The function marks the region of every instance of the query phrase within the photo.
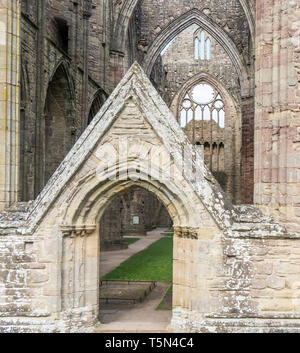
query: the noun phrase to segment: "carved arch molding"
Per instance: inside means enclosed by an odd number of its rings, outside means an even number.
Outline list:
[[[124,0],[117,15],[115,19],[114,29],[113,31],[115,40],[120,46],[121,49],[125,43],[125,36],[127,32],[128,25],[134,11],[139,1],[140,0]],[[254,10],[250,4],[248,0],[238,0],[244,12],[248,22],[252,40],[254,44],[255,28],[255,17]]]

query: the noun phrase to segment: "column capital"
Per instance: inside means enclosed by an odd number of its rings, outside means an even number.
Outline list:
[[[175,227],[174,228],[174,236],[176,237],[190,239],[198,239],[199,235],[198,228],[182,226],[177,226]]]
[[[91,235],[96,229],[96,225],[74,225],[68,226],[62,225],[61,228],[63,236],[64,237],[74,238],[77,237],[83,237]]]

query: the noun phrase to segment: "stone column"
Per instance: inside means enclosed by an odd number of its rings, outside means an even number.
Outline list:
[[[255,123],[255,180],[254,201],[262,210],[266,214],[272,215],[278,220],[285,223],[291,231],[299,231],[300,225],[300,111],[300,43],[299,39],[300,33],[300,2],[295,0],[256,0],[256,100]]]
[[[96,304],[95,300],[91,303],[87,299],[93,289],[94,295],[97,291],[97,277],[94,273],[98,273],[98,256],[97,235],[95,231],[96,227],[94,226],[66,226],[62,228],[63,235],[62,258],[62,288],[61,292],[62,306],[61,304],[62,311],[69,310],[75,308],[84,307],[88,304]],[[90,273],[90,265],[93,264],[94,268]],[[87,238],[92,238],[91,241]]]
[[[19,107],[20,71],[19,67],[20,57],[20,0],[2,0],[0,3],[0,100],[0,173],[0,210],[17,201],[18,197],[19,151]]]

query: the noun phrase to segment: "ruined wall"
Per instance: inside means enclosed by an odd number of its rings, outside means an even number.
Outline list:
[[[250,43],[251,39],[246,31],[244,35],[249,41],[249,50],[244,63],[249,62],[248,84],[249,88],[247,94],[241,86],[241,78],[238,73],[232,59],[216,39],[205,31],[205,38],[210,40],[210,57],[201,59],[200,54],[195,59],[195,38],[200,25],[192,24],[177,35],[169,43],[165,42],[165,48],[157,59],[152,71],[151,78],[155,86],[174,113],[178,117],[178,110],[176,97],[182,90],[183,86],[199,73],[207,73],[226,88],[235,102],[236,112],[235,117],[236,123],[229,122],[232,134],[225,144],[226,148],[228,173],[234,175],[227,183],[225,190],[235,203],[253,204],[254,175],[254,101],[252,85],[253,79],[253,49]],[[152,26],[152,23],[147,24],[147,19],[143,12],[150,16],[151,12],[144,3],[136,7],[136,32],[141,34],[143,26]],[[141,53],[140,58],[146,53],[150,45],[143,45],[137,41],[137,47]],[[210,11],[204,11],[204,15],[212,18]],[[236,33],[231,28],[230,39]],[[163,13],[167,13],[168,9],[163,8]],[[146,43],[146,36],[141,43]],[[170,17],[170,22],[175,18]],[[229,33],[227,28],[224,33]],[[163,29],[167,26],[163,26],[159,29]],[[240,189],[242,182],[244,187]],[[234,169],[231,167],[235,163]]]
[[[122,228],[123,234],[132,235],[146,235],[148,231],[161,226],[171,226],[172,222],[169,215],[164,206],[157,198],[157,197],[141,188],[136,188],[127,194],[122,196]]]
[[[20,2],[17,0],[3,0],[0,5],[0,55],[1,59],[0,72],[0,92],[1,96],[0,103],[1,116],[0,125],[0,211],[18,199],[19,177],[19,125],[20,94],[19,96],[20,84],[19,78],[20,76],[20,30],[19,26],[20,20]]]
[[[123,76],[129,65],[137,58],[142,59],[156,36],[171,21],[194,8],[199,9],[206,16],[216,23],[235,43],[246,64],[251,62],[251,48],[248,24],[244,11],[238,1],[220,4],[217,0],[213,2],[202,1],[201,3],[193,1],[186,2],[183,6],[171,6],[166,0],[153,5],[151,1],[138,2],[134,1],[112,3],[106,0],[94,0],[81,3],[75,2],[71,4],[67,1],[36,2],[34,7],[32,3],[22,2],[22,67],[27,76],[24,80],[27,90],[23,104],[23,115],[29,127],[23,137],[21,150],[22,164],[20,181],[22,185],[19,195],[20,200],[29,200],[35,197],[47,180],[44,170],[49,152],[43,146],[45,130],[43,125],[48,86],[59,63],[63,60],[70,82],[70,89],[72,96],[72,130],[69,143],[72,145],[87,125],[91,106],[97,92],[102,90],[109,94]],[[212,73],[227,85],[240,102],[237,76],[221,48],[217,48],[218,55],[224,65],[208,64],[189,67],[188,72],[185,65],[170,63],[164,81],[158,89],[169,104],[176,91],[194,73],[202,70]],[[247,184],[247,196],[243,191],[243,203],[252,203],[252,167],[253,151],[247,142],[247,147],[243,147],[243,160],[242,171],[244,180]],[[251,98],[244,104],[245,122],[243,126],[244,142],[251,140],[251,123],[252,117]],[[138,4],[134,13],[136,2]]]
[[[210,59],[201,60],[199,56],[197,60],[195,57],[195,47],[194,43],[195,33],[201,28],[195,24],[189,27],[176,36],[176,37],[162,54],[162,65],[165,72],[164,79],[164,93],[163,98],[170,107],[175,95],[188,80],[200,72],[204,72],[212,76],[223,85],[238,102],[240,101],[240,87],[237,73],[229,56],[216,40],[209,35],[211,41],[210,52]]]
[[[233,206],[227,199],[198,155],[139,66],[135,65],[127,74],[98,116],[93,120],[35,202],[15,206],[0,214],[0,267],[0,332],[92,332],[98,321],[99,299],[99,228],[97,224],[109,201],[132,187],[144,188],[153,193],[164,203],[174,223],[174,295],[172,329],[177,332],[300,332],[299,283],[300,245],[299,234],[290,234],[270,218],[262,215],[254,206]],[[117,161],[123,161],[124,149],[118,142],[125,133],[129,138],[128,176],[119,180],[113,179],[105,160],[105,154],[114,147],[118,156]],[[166,166],[162,169],[161,160],[169,160],[171,178],[154,178],[155,174],[146,174],[150,160],[161,173],[166,171]],[[182,172],[180,158],[185,147],[191,154],[191,168],[198,171],[196,179],[192,174]],[[145,158],[139,161],[139,171],[135,162],[140,152],[137,145],[149,153],[144,154]],[[124,175],[124,162],[116,162],[116,175]],[[161,149],[160,157],[153,160],[149,158],[158,145]]]
[[[45,140],[53,137],[62,126],[58,124],[47,130],[45,120],[48,113],[47,106],[53,104],[53,115],[57,105],[57,114],[60,115],[61,105],[65,106],[63,114],[67,117],[64,134],[69,136],[65,143],[68,147],[56,162],[53,168],[55,169],[87,125],[89,112],[96,94],[99,90],[104,92],[103,87],[107,85],[107,79],[103,74],[103,66],[104,58],[108,54],[102,51],[101,38],[103,31],[103,5],[101,1],[85,2],[85,6],[75,3],[71,4],[67,1],[36,1],[35,6],[30,2],[22,3],[21,31],[22,101],[21,114],[26,125],[22,132],[20,179],[20,184],[19,200],[31,200],[38,194],[49,178],[49,173],[45,172],[48,160],[55,159],[50,149],[45,146]],[[66,101],[59,103],[49,89],[52,83],[61,92],[61,101],[64,96]],[[55,81],[55,74],[63,68],[65,84],[61,85]],[[102,104],[107,94],[103,93],[101,97]]]
[[[159,201],[155,195],[141,188],[133,188],[132,190],[119,196],[109,204],[102,217],[100,223],[100,236],[101,242],[100,246],[102,251],[115,250],[126,248],[126,244],[124,240],[124,236],[129,235],[146,236],[148,231],[150,231],[158,227],[172,227],[172,221],[164,205]]]
[[[216,239],[212,248],[205,238],[197,240],[175,238],[175,242],[179,242],[178,251],[174,258],[181,257],[181,263],[175,262],[176,276],[178,281],[184,281],[186,287],[179,287],[174,300],[179,309],[175,308],[172,321],[173,325],[178,327],[179,332],[239,332],[243,333],[258,332],[292,332],[296,333],[300,331],[299,298],[300,291],[299,282],[299,273],[300,257],[299,253],[300,239],[269,238],[270,234],[264,238],[259,237],[250,239],[239,234],[238,238],[232,239],[225,237]],[[200,270],[197,275],[197,287],[193,288],[192,279],[190,275],[195,264],[199,264]],[[216,268],[211,267],[208,259],[216,257],[219,251],[224,255],[218,257]],[[203,290],[208,282],[211,289],[210,293],[203,294]],[[184,255],[179,249],[186,249]],[[193,255],[193,264],[189,261]],[[209,295],[211,300],[206,300]]]
[[[122,202],[119,197],[114,200],[111,203],[105,211],[101,219],[99,228],[100,234],[99,233],[100,239],[100,247],[101,251],[108,251],[124,249],[128,248],[127,244],[123,238],[121,216],[122,218]]]
[[[180,0],[171,2],[166,0],[158,0],[154,6],[152,0],[144,0],[137,5],[137,17],[138,32],[137,45],[139,49],[140,60],[142,59],[148,47],[153,41],[159,32],[170,23],[174,19],[193,9],[198,9],[210,18],[229,34],[236,44],[240,52],[246,59],[249,54],[249,32],[248,23],[243,10],[238,0],[230,1],[212,0],[214,1],[202,0],[190,0],[183,3]]]
[[[299,73],[299,3],[294,1],[281,2],[277,1],[272,2],[256,1],[256,87],[255,138],[255,204],[261,208],[264,213],[272,215],[282,222],[287,224],[290,230],[299,231],[300,219],[300,174],[299,143],[300,115],[299,111],[300,97],[299,90],[300,86]]]

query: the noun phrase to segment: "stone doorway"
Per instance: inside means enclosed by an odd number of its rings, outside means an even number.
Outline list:
[[[283,332],[299,332],[299,309],[294,297],[296,292],[287,290],[287,283],[291,289],[297,286],[299,266],[299,254],[293,250],[299,248],[299,235],[288,234],[286,229],[260,213],[256,208],[249,206],[235,206],[231,204],[206,166],[198,150],[191,144],[171,113],[138,65],[134,64],[53,175],[36,200],[30,203],[15,205],[1,214],[1,255],[7,262],[2,262],[2,276],[6,277],[4,284],[0,289],[1,309],[0,332],[94,332],[99,320],[99,257],[100,253],[99,228],[100,221],[111,200],[117,196],[136,187],[144,189],[155,195],[165,206],[174,223],[172,332]],[[20,300],[12,305],[16,295],[20,295]],[[257,295],[261,287],[263,297]]]
[[[118,194],[108,205],[101,218],[99,229],[100,249],[99,274],[100,278],[99,289],[99,320],[102,324],[100,329],[96,329],[97,332],[164,332],[171,322],[172,307],[173,229],[173,223],[165,206],[154,194],[140,187],[132,187],[128,191]]]

